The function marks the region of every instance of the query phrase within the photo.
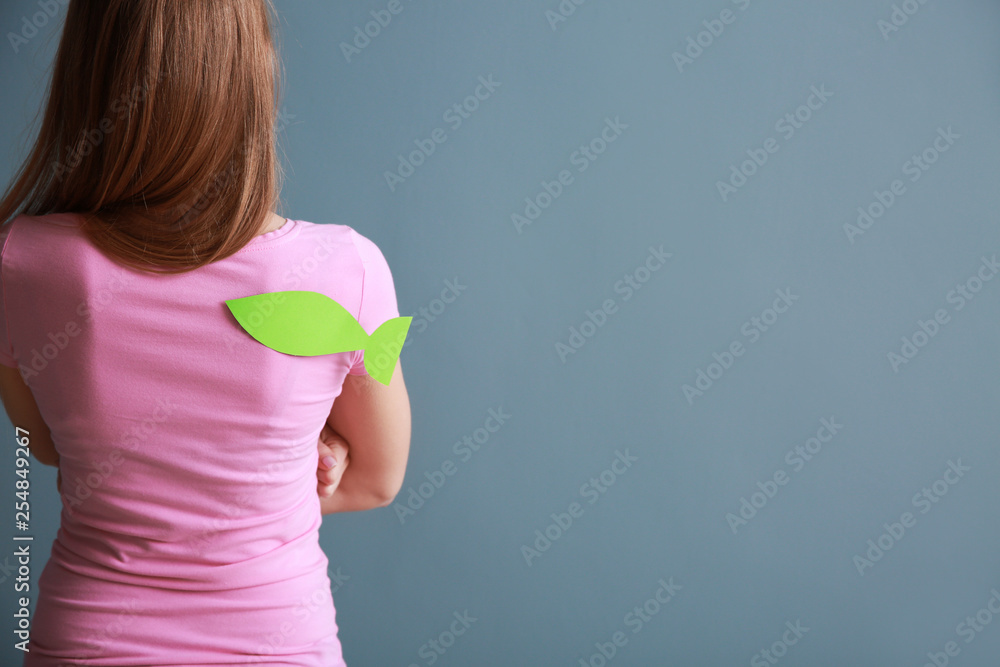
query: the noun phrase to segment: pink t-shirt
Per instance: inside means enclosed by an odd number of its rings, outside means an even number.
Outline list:
[[[317,290],[345,307],[368,333],[399,314],[390,270],[378,246],[348,226],[292,220],[252,241],[232,256],[182,275],[151,275],[114,263],[87,240],[74,213],[18,217],[0,229],[0,363],[21,368],[60,455],[63,505],[60,528],[41,577],[26,666],[85,665],[290,665],[336,667],[343,664],[325,555],[317,540],[322,517],[316,489],[317,439],[347,374],[365,374],[361,351],[311,357],[287,355],[261,345],[240,327],[224,303],[227,299],[283,290]]]

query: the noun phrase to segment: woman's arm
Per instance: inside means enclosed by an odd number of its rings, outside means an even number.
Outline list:
[[[352,477],[347,488],[341,489],[340,485],[350,462],[349,445],[344,437],[334,431],[329,424],[325,424],[319,437],[319,453],[320,463],[317,474],[318,480],[317,488],[321,503],[321,514],[329,514],[338,512],[361,511],[383,506],[383,502],[378,496],[371,493],[371,489],[359,484],[357,479]]]
[[[18,368],[0,364],[0,397],[12,425],[28,431],[29,450],[40,463],[58,467],[59,457],[53,443],[50,430],[43,420],[31,391],[24,381]]]
[[[350,464],[345,470],[333,495],[327,498],[321,497],[322,513],[357,511],[387,506],[392,502],[402,486],[408,458],[411,430],[411,420],[409,400],[400,365],[398,360],[390,384],[385,386],[366,375],[347,375],[341,393],[334,402],[327,424],[348,443]]]

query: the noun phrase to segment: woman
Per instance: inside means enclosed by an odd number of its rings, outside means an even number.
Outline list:
[[[233,318],[226,301],[291,289],[318,292],[338,303],[368,333],[398,314],[392,275],[378,247],[348,226],[285,219],[274,212],[282,177],[275,147],[279,61],[271,33],[273,9],[266,0],[70,0],[39,140],[0,204],[0,318],[0,390],[9,417],[39,463],[58,466],[62,511],[59,532],[43,570],[24,665],[291,665],[333,667],[344,665],[325,558],[317,540],[322,514],[387,506],[402,486],[410,440],[409,400],[398,363],[387,386],[366,374],[364,350],[312,356],[284,354],[259,343]],[[47,490],[32,486],[34,499]]]

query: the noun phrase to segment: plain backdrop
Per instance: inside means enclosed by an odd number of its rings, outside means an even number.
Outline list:
[[[290,218],[350,225],[379,244],[393,271],[401,314],[415,317],[401,359],[412,401],[413,437],[406,480],[393,507],[325,518],[322,529],[345,658],[351,667],[466,666],[867,666],[943,664],[994,667],[1000,651],[998,476],[1000,280],[992,280],[1000,243],[997,157],[1000,153],[1000,6],[987,0],[779,3],[754,0],[501,2],[279,0],[286,81],[280,136],[288,180],[283,193]],[[38,2],[13,0],[0,6],[0,175],[6,184],[26,154],[65,11],[42,22]],[[54,468],[32,466],[33,583],[44,565],[60,519]],[[0,604],[9,638],[15,601],[12,541],[0,550]],[[0,484],[13,537],[13,428]],[[33,16],[45,25],[26,44],[10,41]],[[20,664],[9,640],[0,663]]]

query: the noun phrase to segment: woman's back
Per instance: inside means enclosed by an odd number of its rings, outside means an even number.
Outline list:
[[[343,665],[325,556],[319,545],[320,503],[316,493],[317,439],[347,373],[364,374],[361,351],[304,358],[283,354],[261,345],[240,327],[224,303],[228,299],[283,290],[309,290],[325,294],[346,308],[368,332],[398,314],[391,273],[377,246],[348,227],[290,220],[279,229],[257,237],[234,255],[186,273],[155,276],[114,263],[87,241],[74,214],[15,218],[0,234],[6,327],[0,337],[0,364],[21,366],[60,456],[63,504],[60,530],[42,576],[27,665],[85,664],[120,665],[282,664],[330,666]]]

